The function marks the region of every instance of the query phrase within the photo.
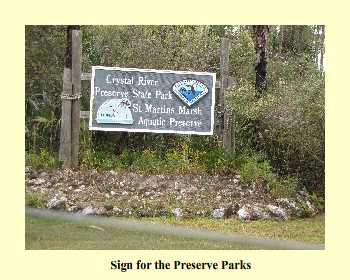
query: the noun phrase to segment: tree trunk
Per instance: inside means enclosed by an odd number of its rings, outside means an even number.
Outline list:
[[[266,90],[266,86],[267,64],[267,36],[270,28],[266,25],[253,25],[253,38],[256,54],[255,70],[256,74],[256,84],[255,82],[256,96],[257,98],[261,98],[264,90]]]

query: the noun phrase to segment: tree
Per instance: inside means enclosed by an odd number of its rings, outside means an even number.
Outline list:
[[[263,90],[266,90],[266,85],[267,63],[267,36],[270,28],[266,25],[253,25],[252,27],[253,31],[252,34],[256,55],[255,69],[256,75],[255,90],[256,88],[256,97],[261,99]]]

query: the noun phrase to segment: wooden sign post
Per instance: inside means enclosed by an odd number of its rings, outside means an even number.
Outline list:
[[[81,34],[79,26],[67,26],[67,40],[66,59],[63,77],[63,91],[61,96],[62,100],[62,108],[61,127],[60,142],[59,159],[62,161],[65,168],[74,168],[78,167],[79,145],[80,117],[80,107],[81,85],[81,54],[82,50],[81,43]]]
[[[81,73],[82,47],[82,38],[79,26],[67,26],[67,38],[66,61],[63,73],[62,109],[61,126],[60,141],[59,158],[63,163],[63,168],[77,168],[79,157],[79,144],[80,118],[86,118],[90,113],[80,111],[81,84],[81,80],[91,80],[91,73]],[[218,108],[219,112],[218,125],[218,132],[219,138],[223,140],[223,145],[227,153],[235,153],[233,118],[234,118],[233,112],[225,103],[225,92],[232,83],[232,79],[229,76],[229,52],[231,43],[228,38],[222,38],[220,54],[220,81],[213,81],[213,88],[220,88],[219,101]],[[210,134],[213,133],[209,130],[198,134]]]

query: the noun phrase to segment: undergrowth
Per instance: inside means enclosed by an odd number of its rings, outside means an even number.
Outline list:
[[[153,150],[148,148],[142,151],[131,151],[126,148],[119,154],[115,154],[103,151],[96,151],[92,149],[87,149],[81,153],[80,163],[81,169],[113,170],[120,171],[125,170],[151,174],[160,172],[167,173],[201,173],[206,172],[210,174],[230,175],[239,174],[242,181],[249,184],[254,183],[262,187],[276,197],[289,197],[294,195],[296,191],[302,187],[296,178],[290,177],[280,177],[272,167],[269,161],[263,155],[248,151],[235,156],[226,154],[222,148],[216,148],[208,150],[203,150],[193,149],[188,144],[183,144],[177,148],[170,149],[162,155]],[[52,154],[42,148],[38,156],[32,153],[26,153],[26,165],[30,165],[34,168],[58,168],[60,165],[58,159]]]
[[[35,169],[51,169],[60,168],[61,164],[56,155],[48,151],[47,149],[41,148],[39,152],[40,153],[38,153],[31,151],[25,153],[25,160],[26,166],[31,166]]]
[[[43,197],[39,194],[33,193],[26,193],[25,196],[25,204],[29,206],[31,206],[35,208],[45,208],[45,201]]]

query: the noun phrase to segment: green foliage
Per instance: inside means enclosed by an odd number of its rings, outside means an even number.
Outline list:
[[[317,209],[324,210],[325,208],[325,201],[323,197],[319,196],[314,192],[313,192],[311,196],[312,202],[312,203]]]
[[[283,196],[285,197],[292,196],[299,188],[299,184],[294,178],[283,178],[278,175],[264,156],[260,154],[248,153],[244,153],[236,157],[227,155],[222,148],[211,149],[207,151],[202,151],[191,149],[186,143],[176,149],[171,149],[166,152],[163,158],[159,157],[155,150],[147,149],[141,152],[132,152],[125,148],[120,155],[114,155],[99,151],[90,151],[86,153],[87,156],[83,158],[82,165],[88,168],[94,168],[102,170],[133,170],[141,172],[176,172],[180,173],[193,172],[201,172],[205,171],[214,174],[222,173],[226,174],[230,173],[232,174],[236,173],[241,174],[242,180],[248,183],[256,183],[261,185],[274,196],[279,197]],[[106,192],[111,191],[106,188]]]
[[[104,205],[103,205],[106,210],[112,210],[113,208],[113,202],[108,200],[105,202],[104,201]]]
[[[134,159],[134,157],[132,153],[126,148],[124,148],[120,156],[119,155],[119,160],[121,164],[121,166],[126,168],[127,167],[131,166]]]
[[[242,177],[243,181],[251,183],[256,183],[262,186],[275,197],[289,197],[293,196],[300,187],[299,184],[295,178],[289,178],[291,177],[283,178],[278,175],[267,159],[263,155],[254,153],[252,154],[243,154],[236,159],[236,163],[239,167],[239,173]]]
[[[25,29],[25,105],[26,117],[25,121],[26,131],[25,135],[26,143],[26,150],[30,150],[35,151],[39,148],[47,148],[51,150],[57,150],[59,141],[59,126],[60,96],[62,84],[62,74],[64,62],[65,42],[65,26],[31,26],[27,25]]]
[[[118,159],[110,154],[104,151],[103,151],[86,150],[83,154],[81,158],[81,166],[85,168],[92,169],[108,170],[115,169],[119,169],[120,164],[118,163]]]
[[[253,156],[245,157],[243,161],[242,165],[240,169],[242,178],[244,181],[253,182],[259,180],[265,179],[269,177],[271,172],[271,167],[268,162],[258,155],[251,155]]]
[[[180,154],[178,150],[176,149],[171,149],[165,153],[165,160],[167,164],[167,168],[170,169],[176,170],[179,169],[183,170],[187,168],[189,168],[189,163],[188,156],[185,155],[187,154]]]
[[[86,51],[90,50],[90,57],[84,61],[91,63],[91,61],[110,66],[147,68],[154,69],[166,69],[187,70],[206,71],[216,71],[218,68],[219,57],[217,51],[220,42],[220,38],[217,34],[209,32],[209,26],[143,26],[137,25],[135,26],[85,26],[82,32],[88,32],[88,36],[84,37],[88,42],[85,43]],[[90,63],[83,68],[91,66]]]
[[[266,154],[273,167],[278,171],[280,175],[298,178],[303,185],[307,187],[310,192],[315,191],[322,195],[324,188],[324,141],[325,137],[324,116],[324,78],[318,71],[314,64],[303,56],[299,56],[294,59],[286,61],[276,58],[271,59],[268,64],[269,82],[268,90],[260,100],[254,100],[255,90],[250,82],[242,80],[234,85],[227,97],[227,101],[233,106],[235,113],[236,145],[238,150],[252,149]]]
[[[33,193],[27,193],[26,191],[25,198],[25,204],[32,207],[37,208],[45,208],[45,201],[43,197],[39,194]]]
[[[232,40],[231,47],[229,55],[229,74],[234,77],[235,81],[249,81],[253,86],[255,82],[255,73],[253,65],[254,65],[256,57],[254,46],[251,36],[248,30],[242,30],[238,34],[231,39]]]
[[[299,215],[301,218],[305,218],[310,217],[313,215],[313,211],[311,210],[307,204],[308,203],[303,202],[301,205],[301,209]]]
[[[322,46],[316,26],[271,26],[268,41],[267,90],[262,99],[256,101],[254,88],[256,55],[249,26],[82,26],[83,39],[82,72],[90,72],[92,65],[202,71],[219,73],[219,54],[221,36],[225,36],[231,39],[229,74],[235,79],[225,102],[233,107],[235,115],[235,134],[236,150],[240,153],[247,150],[254,151],[249,155],[239,155],[235,158],[225,155],[217,136],[197,136],[89,131],[86,122],[82,121],[80,162],[85,168],[117,169],[139,169],[146,172],[162,170],[181,172],[204,170],[213,173],[243,172],[242,176],[248,180],[261,179],[269,191],[279,193],[288,193],[300,185],[307,186],[308,191],[317,193],[321,198],[324,194],[324,76],[317,68],[317,57]],[[58,161],[51,158],[58,151],[61,107],[62,75],[66,42],[66,28],[62,26],[26,26],[25,33],[25,102],[26,116],[25,123],[26,163],[42,168],[58,166]],[[89,110],[89,83],[82,83],[81,110]],[[281,41],[279,30],[283,30],[283,40]],[[40,152],[43,147],[48,154]]]
[[[106,185],[104,188],[104,192],[109,193],[112,191],[112,186],[110,185]]]
[[[39,153],[39,154],[31,152],[26,152],[25,157],[25,159],[26,165],[31,166],[35,169],[50,169],[59,168],[61,164],[58,160],[57,156],[47,150],[42,148]]]
[[[201,157],[201,161],[202,163],[205,167],[208,172],[213,172],[217,170],[223,170],[223,168],[225,168],[227,162],[227,158],[225,154],[225,152],[223,148],[216,148],[203,153]]]
[[[131,168],[134,170],[147,171],[151,172],[158,171],[161,169],[162,164],[161,160],[157,157],[156,152],[149,149],[146,149],[136,157],[132,164]]]
[[[271,195],[277,198],[282,197],[294,197],[297,191],[301,188],[300,184],[296,178],[292,177],[283,178],[279,177],[279,178],[274,177],[267,186],[267,190],[270,191]]]

